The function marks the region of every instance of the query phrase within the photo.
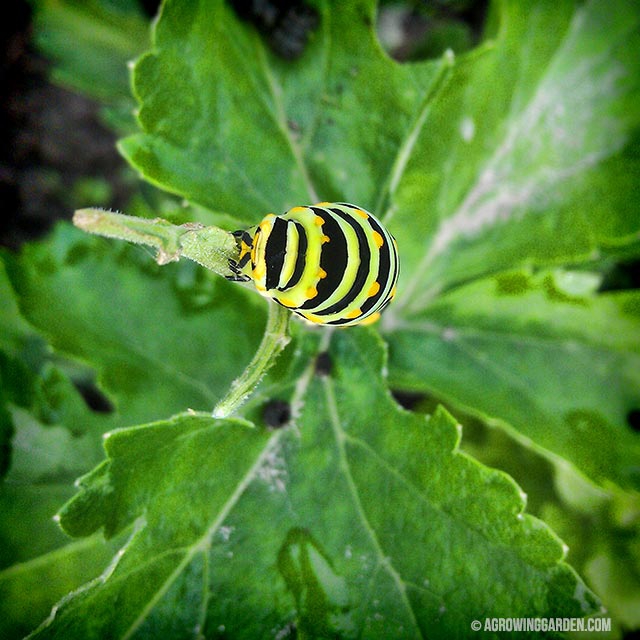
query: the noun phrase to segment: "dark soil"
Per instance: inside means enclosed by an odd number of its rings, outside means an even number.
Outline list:
[[[99,105],[83,96],[54,85],[47,80],[49,64],[35,51],[31,41],[32,31],[30,8],[26,1],[18,0],[5,15],[0,28],[0,245],[14,249],[27,240],[39,237],[48,231],[55,219],[70,219],[74,208],[73,188],[79,178],[93,177],[103,179],[113,188],[105,206],[121,208],[127,200],[127,186],[121,182],[124,162],[115,150],[115,135],[100,123]]]

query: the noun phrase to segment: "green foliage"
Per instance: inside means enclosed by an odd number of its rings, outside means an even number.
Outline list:
[[[640,353],[638,342],[640,299],[637,292],[597,293],[590,291],[573,293],[570,288],[589,274],[540,271],[535,276],[522,272],[505,273],[460,286],[438,297],[428,308],[399,322],[399,327],[390,334],[392,381],[398,385],[428,392],[486,418],[498,421],[571,463],[593,480],[604,484],[608,481],[637,489],[640,482],[639,469],[640,441],[626,423],[627,413],[637,405],[640,386]]]
[[[132,130],[131,111],[133,106],[127,69],[127,64],[133,61],[150,43],[148,22],[134,0],[111,1],[103,0],[33,0],[35,12],[35,35],[38,46],[55,63],[52,76],[57,82],[100,100],[108,107],[106,117],[115,126],[122,130]]]
[[[517,486],[505,475],[481,466],[455,451],[458,438],[455,421],[441,409],[429,419],[400,410],[387,393],[381,373],[384,363],[381,341],[368,331],[339,332],[331,341],[332,376],[315,376],[314,345],[302,349],[301,364],[291,363],[299,384],[291,384],[291,405],[299,408],[298,429],[267,431],[239,421],[189,415],[109,434],[105,446],[109,460],[80,480],[81,491],[61,512],[61,525],[73,536],[88,535],[102,526],[107,537],[136,521],[134,531],[107,583],[93,585],[58,611],[55,625],[34,636],[104,637],[108,630],[118,638],[132,635],[174,637],[177,625],[199,629],[206,638],[222,628],[230,637],[259,637],[267,629],[291,622],[293,601],[299,609],[298,629],[315,635],[363,633],[366,637],[418,637],[428,628],[462,636],[468,627],[463,614],[470,609],[490,615],[523,615],[532,609],[546,615],[581,615],[594,609],[595,601],[562,559],[562,543],[544,526],[522,513],[524,502]],[[108,610],[108,603],[121,594],[123,580],[131,596],[116,620],[91,613]],[[445,536],[449,545],[436,556],[423,551]],[[461,562],[458,549],[473,548],[473,557]],[[166,526],[167,515],[180,513],[173,526]],[[460,584],[475,584],[474,590],[460,589]]]
[[[59,603],[34,638],[231,637],[467,637],[471,620],[494,616],[578,617],[599,611],[599,598],[613,611],[615,630],[637,627],[640,580],[640,446],[627,417],[640,407],[640,298],[637,291],[603,292],[604,267],[619,256],[639,257],[640,212],[634,190],[640,177],[637,142],[640,117],[640,13],[636,2],[494,2],[484,43],[464,56],[399,65],[385,55],[374,37],[374,0],[316,4],[321,20],[300,60],[283,61],[223,2],[196,3],[165,1],[148,50],[132,71],[140,130],[119,143],[127,159],[148,181],[198,206],[197,219],[242,228],[266,213],[320,200],[353,201],[375,212],[397,237],[402,264],[397,298],[376,328],[327,331],[294,324],[291,343],[237,418],[215,419],[208,414],[257,349],[267,304],[253,292],[182,262],[158,268],[142,248],[124,249],[61,225],[49,239],[4,259],[0,279],[0,467],[8,469],[2,488],[0,604],[2,637],[28,633]],[[109,4],[42,1],[41,39],[60,62],[56,76],[84,90],[83,77],[99,78],[107,101],[123,96],[120,75],[130,23],[103,18]],[[78,14],[116,55],[114,67],[83,62],[90,38],[71,47],[63,35],[73,31]],[[423,412],[400,409],[388,389],[423,394]],[[286,409],[283,428],[266,428],[273,402]],[[506,471],[530,491],[532,515],[524,512],[525,496]],[[92,393],[112,412],[91,410]],[[68,541],[50,518],[66,500],[58,516]],[[563,544],[545,521],[570,543],[569,557]]]

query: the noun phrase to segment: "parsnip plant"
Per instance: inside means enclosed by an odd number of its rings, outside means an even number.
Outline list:
[[[333,330],[289,322],[289,343],[241,408],[228,418],[210,415],[259,348],[270,301],[185,259],[159,266],[146,251],[60,224],[50,238],[3,257],[0,275],[0,428],[5,444],[1,510],[0,636],[42,638],[404,638],[473,636],[470,623],[496,617],[581,618],[608,610],[613,636],[639,625],[640,294],[601,286],[612,265],[640,255],[638,124],[640,120],[640,10],[634,0],[527,2],[497,0],[491,4],[483,42],[466,55],[402,64],[390,60],[375,39],[375,1],[314,2],[320,19],[299,59],[282,60],[225,2],[164,1],[147,48],[131,68],[137,127],[122,115],[122,77],[90,56],[96,43],[122,51],[142,21],[126,13],[106,20],[99,4],[42,1],[39,5],[41,42],[59,62],[59,77],[83,90],[93,76],[121,131],[120,151],[144,179],[168,194],[163,210],[140,213],[234,230],[254,226],[266,213],[321,201],[355,202],[378,215],[397,239],[401,268],[396,297],[376,325]],[[73,28],[91,23],[102,39],[84,39],[73,56]],[[84,400],[92,387],[103,395],[110,411],[93,411]],[[417,403],[410,412],[397,402],[409,394]]]

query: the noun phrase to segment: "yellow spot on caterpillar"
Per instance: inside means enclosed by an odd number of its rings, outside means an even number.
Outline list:
[[[310,313],[305,313],[300,315],[311,322],[320,324],[323,323],[323,319],[320,317]]]
[[[330,242],[330,238],[326,235],[323,235],[321,238],[321,243],[323,244],[328,243]]]
[[[382,236],[379,232],[375,231],[373,231],[373,237],[374,241],[378,248],[382,247],[384,243],[384,240]]]
[[[285,306],[289,308],[294,308],[296,307],[296,303],[292,300],[287,298],[279,298],[280,303]]]
[[[361,217],[365,219],[367,219],[369,218],[369,214],[364,211],[360,209],[356,209],[354,212],[355,213]]]
[[[372,314],[368,317],[363,320],[360,324],[365,325],[369,325],[375,323],[379,319],[381,314],[378,312]]]
[[[345,315],[345,318],[352,319],[359,317],[362,313],[361,309],[358,308],[351,311]]]
[[[314,287],[310,287],[306,289],[305,294],[305,295],[307,299],[311,299],[317,296],[318,292],[316,288]]]
[[[300,206],[295,206],[297,207],[293,207],[290,211],[292,213],[298,213],[306,210],[306,207]]]
[[[322,207],[330,205],[331,203],[325,201],[323,202],[318,203],[314,206],[318,206]]]
[[[373,283],[369,289],[367,296],[369,297],[373,297],[374,296],[379,292],[380,288],[380,285],[377,281]]]
[[[324,221],[321,216],[315,216],[314,220],[314,224],[319,227],[320,227],[323,225]]]
[[[243,241],[241,242],[239,259],[242,260],[243,257],[252,251],[252,245],[245,244],[247,243]]]
[[[318,272],[318,277],[319,279],[323,279],[327,277],[327,273],[324,269],[320,268]]]
[[[396,287],[394,287],[391,292],[389,296],[389,298],[390,300],[394,298],[396,294]]]

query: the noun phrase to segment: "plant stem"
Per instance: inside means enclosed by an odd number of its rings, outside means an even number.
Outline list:
[[[238,249],[233,235],[219,228],[192,223],[174,225],[163,219],[150,220],[97,209],[83,209],[75,212],[73,221],[76,226],[85,231],[107,237],[125,240],[133,243],[151,246],[157,250],[157,262],[162,265],[184,256],[223,276],[232,275],[229,268],[229,259],[237,259]],[[268,306],[268,317],[263,338],[254,357],[240,377],[233,382],[228,393],[216,406],[213,412],[214,417],[226,417],[237,411],[291,339],[286,335],[291,312],[277,304],[271,302]]]
[[[266,372],[273,364],[279,355],[290,341],[287,330],[291,312],[287,309],[270,301],[268,308],[268,316],[264,334],[262,340],[254,357],[240,377],[233,382],[228,393],[214,408],[213,416],[217,418],[227,417],[235,412],[244,402]]]
[[[184,256],[223,276],[230,276],[229,260],[237,258],[237,248],[235,240],[229,232],[214,226],[206,226],[196,223],[188,223],[181,225],[174,225],[165,220],[159,219],[152,220],[91,208],[76,211],[73,218],[74,224],[82,230],[102,236],[124,240],[153,247],[157,250],[157,262],[162,265],[174,261]]]

